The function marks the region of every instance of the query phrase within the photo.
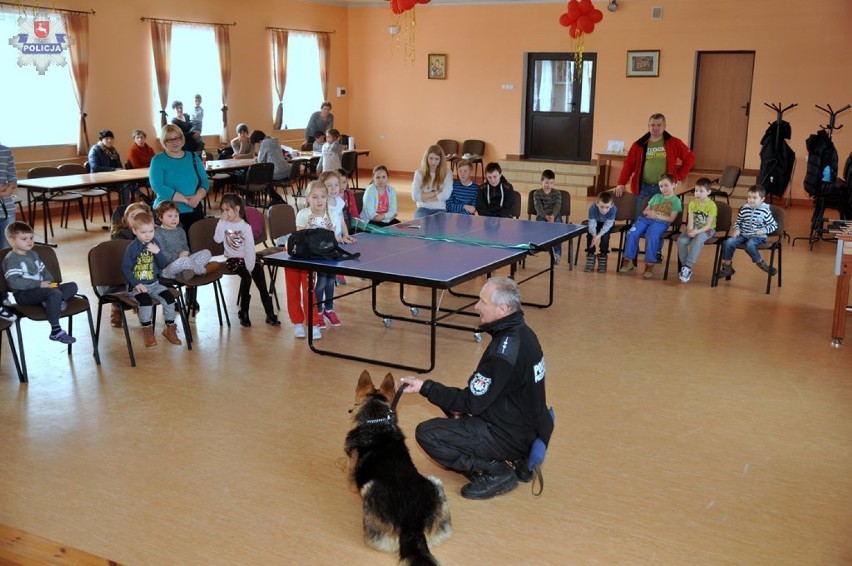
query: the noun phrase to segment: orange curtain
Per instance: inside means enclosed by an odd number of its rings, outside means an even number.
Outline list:
[[[273,76],[278,102],[273,129],[280,130],[283,122],[283,98],[286,84],[287,58],[287,51],[289,32],[285,30],[275,29],[271,29],[272,41]]]
[[[229,26],[215,26],[215,34],[218,50],[222,84],[222,106],[223,130],[219,140],[223,143],[228,142],[228,108],[227,103],[229,95],[229,89],[231,78],[231,60],[229,34]]]
[[[171,34],[172,26],[171,22],[151,21],[151,37],[153,54],[160,106],[161,106],[161,127],[167,124],[166,108],[168,103],[168,89],[170,78],[170,66],[169,62]]]
[[[89,23],[88,14],[78,13],[64,13],[63,18],[67,34],[71,40],[68,45],[68,49],[70,56],[74,91],[80,111],[80,129],[77,147],[78,155],[86,155],[90,147],[86,121],[85,104],[89,70]]]
[[[330,33],[318,33],[317,38],[319,53],[320,76],[323,100],[328,100],[328,79],[330,55]]]

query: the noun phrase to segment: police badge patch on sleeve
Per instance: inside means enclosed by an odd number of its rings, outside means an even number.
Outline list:
[[[488,390],[492,380],[476,371],[471,381],[469,386],[472,393],[477,396],[483,396]]]

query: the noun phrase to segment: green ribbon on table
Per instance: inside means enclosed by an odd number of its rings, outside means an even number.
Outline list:
[[[404,229],[398,229],[383,227],[368,223],[358,218],[353,218],[352,220],[356,228],[366,232],[376,233],[389,236],[413,238],[432,241],[444,241],[471,245],[503,249],[517,249],[535,252],[540,251],[540,247],[532,243],[526,244],[508,244],[459,236],[435,236],[409,232]]]

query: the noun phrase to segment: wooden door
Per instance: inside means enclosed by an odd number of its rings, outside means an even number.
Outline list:
[[[698,52],[697,77],[694,96],[692,139],[691,147],[696,155],[696,169],[721,170],[730,165],[744,166],[754,62],[754,52]]]
[[[594,89],[596,66],[596,54],[584,52],[582,71],[577,73],[573,53],[533,53],[528,55],[527,68],[525,113],[525,156],[532,158],[587,162],[591,159],[594,104]]]

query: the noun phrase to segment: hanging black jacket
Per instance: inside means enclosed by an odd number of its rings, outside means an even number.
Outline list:
[[[819,130],[818,132],[809,136],[805,143],[808,153],[807,168],[803,182],[805,190],[813,197],[823,192],[822,183],[833,185],[837,177],[838,165],[838,155],[834,144],[825,130]],[[829,167],[829,179],[824,179],[824,167]]]

